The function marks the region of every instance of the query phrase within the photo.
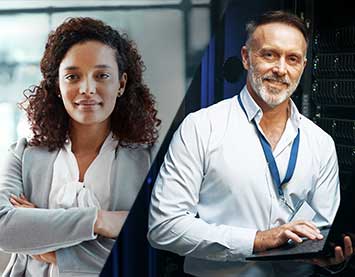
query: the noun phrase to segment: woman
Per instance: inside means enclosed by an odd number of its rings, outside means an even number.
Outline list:
[[[0,178],[0,249],[13,253],[3,276],[87,276],[99,274],[119,232],[149,169],[150,161],[150,150],[157,138],[159,124],[153,98],[142,79],[143,63],[134,44],[109,26],[100,21],[89,18],[72,18],[65,22],[49,35],[44,54],[40,64],[43,78],[39,85],[29,90],[30,94],[22,105],[26,110],[33,135],[29,141],[22,139],[11,148],[4,171]]]

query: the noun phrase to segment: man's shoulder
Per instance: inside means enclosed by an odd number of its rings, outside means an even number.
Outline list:
[[[193,121],[197,123],[202,123],[203,125],[203,122],[213,124],[220,124],[225,121],[228,116],[229,116],[232,106],[235,101],[235,97],[233,97],[221,101],[217,103],[207,107],[191,113],[184,119],[186,120]]]
[[[234,117],[230,115],[233,113],[233,104],[235,100],[234,97],[229,99],[223,100],[217,103],[206,108],[201,109],[195,112],[191,113],[186,117],[182,123],[178,132],[182,138],[192,140],[198,138],[202,141],[207,145],[207,143],[210,147],[219,145],[225,136],[226,132],[230,125],[230,119]]]
[[[320,144],[324,146],[327,145],[333,145],[334,143],[333,139],[330,135],[308,118],[302,115],[301,116],[301,131],[303,131],[307,135],[309,139],[314,141],[315,142],[319,145]]]

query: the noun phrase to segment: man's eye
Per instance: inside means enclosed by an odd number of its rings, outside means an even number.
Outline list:
[[[275,55],[271,52],[265,52],[264,55],[265,58],[273,58],[274,56]]]
[[[289,57],[289,61],[292,63],[297,63],[299,61],[298,57],[294,56],[290,56],[292,57]]]

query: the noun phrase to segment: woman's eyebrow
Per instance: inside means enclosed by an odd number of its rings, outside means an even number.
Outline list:
[[[65,70],[75,70],[79,68],[76,66],[68,66],[63,69]]]
[[[100,65],[95,65],[95,68],[113,68],[109,65],[103,64],[98,64]]]
[[[109,65],[105,64],[100,64],[93,66],[96,68],[105,68],[103,69],[108,68],[113,68]],[[80,68],[77,66],[68,66],[63,69],[65,70],[75,70]]]

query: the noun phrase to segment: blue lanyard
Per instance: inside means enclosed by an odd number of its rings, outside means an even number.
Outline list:
[[[280,197],[281,195],[283,198],[283,194],[282,185],[288,182],[292,178],[295,168],[298,154],[300,137],[300,133],[299,129],[296,137],[292,145],[289,161],[285,177],[283,181],[281,182],[278,168],[274,157],[272,151],[271,147],[267,140],[257,127],[255,120],[251,120],[254,124],[258,134],[258,136],[262,146],[266,160],[267,160],[269,169]],[[240,105],[246,116],[247,116],[247,113],[239,95],[238,96],[238,101]]]

